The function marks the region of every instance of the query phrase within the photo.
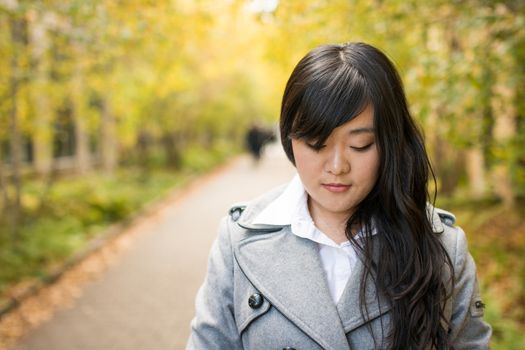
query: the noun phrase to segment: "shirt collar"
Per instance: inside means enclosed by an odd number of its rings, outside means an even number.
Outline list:
[[[282,194],[273,201],[257,216],[253,222],[254,224],[277,225],[290,225],[292,233],[300,237],[312,240],[317,243],[331,246],[339,247],[349,243],[345,242],[339,245],[327,236],[316,227],[310,215],[307,204],[307,194],[301,181],[297,173]]]
[[[306,202],[306,193],[303,185],[297,173],[281,195],[280,195],[258,214],[252,223],[255,224],[276,225],[281,226],[290,225],[292,221],[292,218],[297,208],[301,201]]]
[[[300,237],[306,238],[321,244],[337,247],[348,245],[348,241],[338,244],[336,243],[316,227],[310,215],[307,204],[307,200],[308,196],[298,174],[296,174],[281,195],[274,200],[265,208],[260,212],[254,220],[253,224],[273,225],[282,226],[291,225],[291,229],[292,233]],[[372,235],[376,234],[376,229],[372,226]],[[359,238],[360,234],[359,232],[356,237]]]

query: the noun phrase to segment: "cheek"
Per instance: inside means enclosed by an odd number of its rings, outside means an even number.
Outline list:
[[[295,161],[295,165],[298,171],[302,169],[311,169],[315,167],[315,160],[312,156],[311,151],[307,149],[302,145],[296,142],[292,141],[292,149]]]
[[[362,179],[370,183],[370,187],[374,185],[378,177],[379,165],[379,157],[376,151],[364,159],[362,163],[363,165],[361,175]]]
[[[295,165],[296,169],[300,176],[303,180],[303,182],[307,182],[318,172],[316,168],[316,163],[309,156],[305,156],[305,154],[301,152],[297,152],[299,153],[295,153]]]

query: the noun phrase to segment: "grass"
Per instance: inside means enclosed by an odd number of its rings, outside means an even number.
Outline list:
[[[451,211],[456,215],[458,224],[465,230],[469,241],[469,249],[476,262],[482,296],[486,305],[485,319],[493,326],[492,350],[514,350],[525,349],[525,210],[525,200],[521,199],[511,208],[505,208],[494,200],[472,201],[464,201],[460,199],[445,199],[437,205]]]
[[[189,149],[182,160],[183,170],[176,171],[153,167],[146,172],[135,168],[120,169],[111,175],[95,173],[84,176],[62,178],[53,185],[43,204],[40,199],[44,190],[44,184],[38,180],[25,181],[23,186],[22,205],[24,209],[23,221],[18,225],[15,240],[11,236],[7,218],[0,222],[0,306],[5,303],[13,291],[36,280],[45,278],[70,257],[84,248],[93,239],[102,233],[113,223],[121,222],[134,215],[147,204],[161,198],[170,191],[185,184],[191,179],[217,165],[235,151],[224,147],[216,149]]]

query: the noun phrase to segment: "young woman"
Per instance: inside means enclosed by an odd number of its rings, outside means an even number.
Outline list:
[[[492,329],[483,321],[483,304],[479,295],[474,262],[468,252],[464,232],[454,225],[454,215],[430,206],[427,184],[431,170],[421,134],[409,112],[401,81],[395,67],[381,51],[362,42],[342,45],[325,45],[312,50],[296,66],[286,86],[282,103],[280,125],[283,148],[299,174],[290,183],[242,206],[233,207],[221,224],[218,237],[212,248],[206,279],[197,296],[195,317],[186,349],[487,349]]]

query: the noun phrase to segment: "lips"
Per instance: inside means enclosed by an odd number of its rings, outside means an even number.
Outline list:
[[[337,183],[330,183],[326,184],[322,184],[323,187],[329,191],[335,193],[339,193],[344,192],[350,189],[350,187],[352,186],[343,184]]]

